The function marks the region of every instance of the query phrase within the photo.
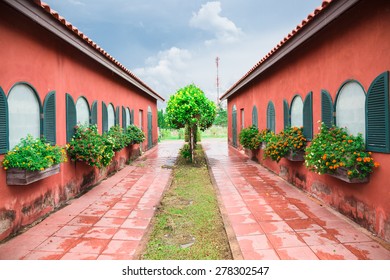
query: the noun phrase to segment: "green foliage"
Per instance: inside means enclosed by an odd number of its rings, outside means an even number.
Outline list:
[[[239,135],[239,139],[240,143],[244,148],[252,150],[258,149],[260,144],[257,140],[258,130],[259,129],[255,126],[252,126],[242,129]]]
[[[185,144],[180,150],[180,155],[185,159],[188,161],[191,161],[191,153],[190,146],[189,144]]]
[[[324,124],[322,123],[319,133],[314,138],[310,146],[306,149],[305,164],[310,170],[320,174],[333,174],[338,168],[343,167],[347,169],[349,179],[358,178],[362,179],[372,172],[374,167],[378,167],[379,163],[375,162],[370,153],[365,151],[365,146],[364,141],[361,135],[355,136],[349,135],[345,129],[332,126],[334,127],[329,128]]]
[[[18,168],[26,170],[33,171],[43,170],[56,164],[58,164],[67,161],[65,149],[61,147],[56,145],[52,146],[43,139],[39,138],[34,138],[30,134],[26,138],[22,138],[19,144],[6,154],[2,163],[4,169],[6,170],[10,168]]]
[[[218,106],[216,117],[213,123],[214,125],[218,126],[227,127],[228,123],[227,110],[224,109],[220,106]]]
[[[123,131],[123,129],[118,125],[114,125],[116,126],[112,126],[107,133],[107,136],[111,137],[113,141],[113,149],[114,151],[118,151],[129,145],[130,143],[128,135],[126,135]]]
[[[164,129],[168,128],[167,124],[166,124],[164,111],[161,109],[162,110],[158,111],[158,126],[160,129]]]
[[[284,130],[279,133],[274,135],[269,138],[264,154],[265,158],[269,157],[274,161],[279,162],[281,158],[287,155],[289,151],[295,152],[304,150],[306,145],[306,139],[303,135],[302,128],[292,127]]]
[[[97,125],[93,125],[89,126],[80,125],[75,127],[75,133],[72,139],[67,146],[67,150],[70,157],[72,161],[82,161],[86,162],[89,166],[95,166],[99,168],[109,165],[114,155],[115,140],[107,133],[103,135],[98,134]]]
[[[256,137],[256,142],[260,144],[260,143],[265,142],[263,143],[268,143],[270,140],[274,135],[273,131],[272,131],[268,129],[262,129],[264,130],[260,130]]]
[[[196,124],[203,131],[212,125],[216,115],[216,106],[211,100],[207,99],[203,91],[194,85],[192,84],[180,89],[173,95],[170,98],[167,105],[167,113],[164,120],[173,128],[177,129],[182,128],[187,124],[191,126]]]
[[[134,144],[138,144],[142,143],[145,139],[145,135],[143,131],[141,129],[134,125],[129,125],[126,130],[125,132],[127,139],[127,145]]]

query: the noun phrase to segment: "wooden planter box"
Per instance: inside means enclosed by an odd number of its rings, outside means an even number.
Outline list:
[[[343,167],[340,167],[336,169],[335,173],[331,174],[327,174],[329,175],[336,178],[348,183],[365,183],[369,182],[369,176],[365,178],[361,179],[357,178],[351,178],[353,179],[348,178],[348,169],[347,169]]]
[[[37,181],[43,179],[60,172],[60,164],[58,164],[50,167],[42,171],[32,171],[16,168],[12,168],[8,169],[6,173],[7,185],[27,185]]]
[[[291,149],[288,154],[284,157],[287,159],[291,161],[304,161],[304,159],[305,151],[302,150],[293,152]]]

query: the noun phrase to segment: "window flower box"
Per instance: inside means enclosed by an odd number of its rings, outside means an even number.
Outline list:
[[[27,185],[32,183],[43,179],[58,173],[60,172],[60,164],[56,164],[43,170],[36,171],[32,171],[23,169],[15,168],[10,168],[6,171],[6,175],[7,185]]]
[[[369,181],[369,175],[366,176],[368,177],[362,178],[349,178],[348,175],[348,169],[344,167],[340,167],[336,169],[334,173],[326,173],[329,175],[333,177],[348,183],[368,183]]]
[[[304,161],[305,151],[303,150],[290,150],[284,157],[290,161],[294,161],[299,162]]]

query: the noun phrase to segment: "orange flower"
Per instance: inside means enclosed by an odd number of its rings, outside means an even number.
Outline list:
[[[348,143],[352,143],[354,141],[350,139],[349,138]]]
[[[348,176],[352,175],[352,171],[348,171]]]
[[[332,163],[336,163],[336,160],[333,160]]]
[[[327,154],[324,154],[322,158],[324,160],[326,160],[327,156]]]
[[[361,156],[360,158],[359,156],[356,160],[359,162],[363,161],[362,160]]]
[[[381,165],[377,162],[374,162],[374,167],[376,167],[376,168],[380,166]]]

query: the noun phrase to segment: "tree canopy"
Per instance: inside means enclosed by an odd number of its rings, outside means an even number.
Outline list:
[[[212,101],[207,98],[202,90],[193,84],[191,84],[178,90],[175,94],[171,96],[168,102],[166,112],[167,112],[165,121],[168,122],[171,127],[177,129],[185,127],[186,124],[190,126],[195,125],[199,127],[203,131],[212,125],[216,115],[216,105]]]

